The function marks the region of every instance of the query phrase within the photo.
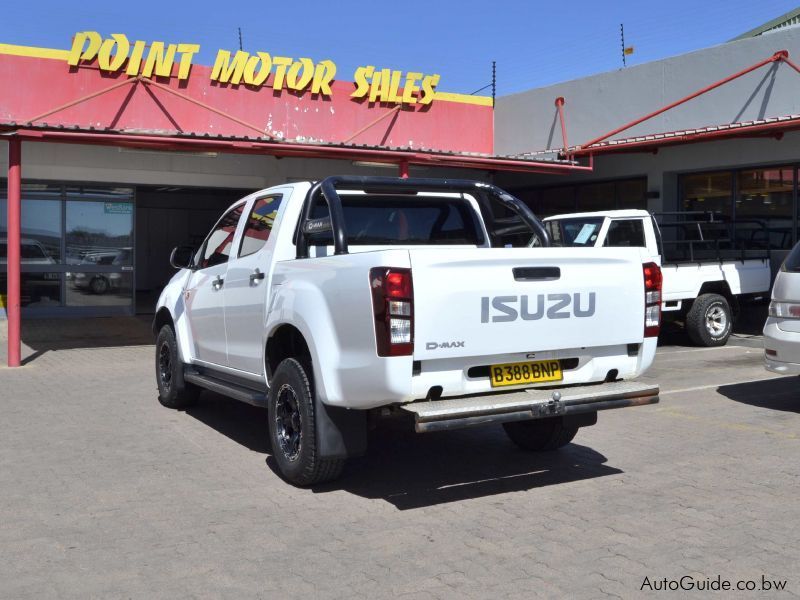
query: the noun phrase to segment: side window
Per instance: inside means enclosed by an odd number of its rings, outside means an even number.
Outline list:
[[[615,220],[610,223],[608,231],[604,245],[614,247],[645,247],[645,241],[644,228],[641,219],[634,219],[630,220]]]
[[[225,214],[215,226],[208,236],[205,243],[202,247],[196,261],[197,267],[201,269],[210,267],[227,262],[230,256],[232,249],[232,244],[238,222],[243,212],[244,204],[240,204]]]
[[[243,257],[256,253],[264,246],[269,237],[283,197],[279,195],[257,199],[245,225],[238,256]]]

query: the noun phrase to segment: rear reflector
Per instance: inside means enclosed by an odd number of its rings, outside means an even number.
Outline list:
[[[769,349],[765,349],[765,354],[768,356],[773,357],[777,357],[777,351]]]
[[[378,267],[370,270],[370,283],[373,305],[377,352],[379,356],[407,356],[413,353],[413,285],[410,269]]]
[[[644,337],[658,337],[660,330],[660,324],[662,292],[662,275],[660,267],[655,263],[644,263],[643,268],[645,303]]]

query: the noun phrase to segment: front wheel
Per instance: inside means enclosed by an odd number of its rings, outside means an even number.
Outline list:
[[[687,314],[686,321],[686,328],[688,336],[694,344],[708,347],[725,346],[730,336],[732,328],[732,315],[729,303],[725,297],[717,294],[701,294],[693,303]]]
[[[287,358],[279,364],[271,381],[268,405],[268,424],[270,440],[274,455],[280,474],[289,482],[298,486],[306,486],[336,479],[340,476],[345,462],[343,459],[324,459],[320,457],[316,441],[316,422],[314,396],[306,370],[297,359]]]
[[[577,433],[579,427],[571,426],[565,426],[562,417],[550,417],[541,419],[518,421],[503,423],[503,428],[510,439],[521,448],[530,451],[539,451],[556,450],[570,443]]]
[[[200,389],[184,380],[183,365],[180,359],[175,333],[170,325],[164,325],[159,332],[156,343],[155,370],[160,403],[165,407],[177,409],[183,409],[195,404],[200,393]]]

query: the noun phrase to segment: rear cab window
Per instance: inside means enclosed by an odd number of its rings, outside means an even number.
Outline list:
[[[604,243],[605,247],[645,247],[645,235],[643,223],[641,219],[617,219],[610,222]]]
[[[400,245],[462,245],[479,246],[485,243],[483,230],[473,205],[466,198],[434,196],[341,194],[348,245],[379,245],[383,246]],[[333,245],[331,231],[308,235],[311,246]],[[326,218],[329,214],[327,204],[321,200],[313,207],[311,219]]]
[[[576,217],[547,221],[546,226],[550,235],[553,245],[565,247],[590,247],[594,246],[598,238],[605,217]]]

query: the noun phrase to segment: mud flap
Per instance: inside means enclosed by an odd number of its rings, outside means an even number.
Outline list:
[[[328,406],[315,397],[315,403],[317,446],[321,458],[349,458],[363,455],[366,451],[367,445],[367,411]]]

